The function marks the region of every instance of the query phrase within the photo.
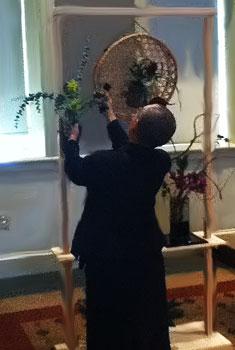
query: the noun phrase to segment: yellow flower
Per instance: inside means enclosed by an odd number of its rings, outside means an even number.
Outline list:
[[[79,85],[77,81],[73,79],[72,79],[68,81],[66,85],[67,85],[67,91],[70,93],[74,93],[78,92],[79,88]]]

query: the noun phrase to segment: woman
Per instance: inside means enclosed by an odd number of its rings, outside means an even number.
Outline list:
[[[155,148],[164,144],[172,137],[176,127],[173,115],[164,105],[155,104],[146,106],[133,117],[130,123],[128,137],[123,130],[113,111],[111,102],[109,99],[108,120],[108,133],[112,143],[113,149],[96,152],[84,158],[79,157],[79,130],[78,125],[74,126],[65,148],[65,169],[69,179],[76,184],[87,188],[87,197],[82,217],[77,227],[72,245],[72,252],[79,261],[85,264],[87,308],[87,350],[157,350],[170,350],[168,327],[164,263],[161,251],[163,244],[163,236],[155,216],[155,197],[171,164],[169,155],[162,150]]]

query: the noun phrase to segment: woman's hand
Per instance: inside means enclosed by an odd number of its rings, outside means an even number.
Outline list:
[[[79,127],[78,123],[77,123],[73,125],[70,132],[69,136],[69,140],[72,140],[77,141],[80,133],[79,128]]]

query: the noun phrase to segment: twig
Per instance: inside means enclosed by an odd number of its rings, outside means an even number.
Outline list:
[[[206,171],[203,171],[204,175],[210,180],[208,181],[211,181],[213,185],[214,185],[217,190],[219,194],[219,199],[222,200],[222,190],[216,182],[208,175]]]
[[[226,179],[221,187],[221,191],[222,191],[230,179],[233,174],[234,172],[235,174],[235,170],[232,170],[229,175],[228,175]]]
[[[203,169],[202,167],[202,171],[206,171],[207,168],[209,164],[211,164],[215,159],[216,161],[216,157],[213,157],[210,159],[205,163]]]
[[[174,142],[172,138],[170,140],[171,145],[172,144],[174,151],[175,152],[177,152],[177,150]]]
[[[194,135],[189,144],[187,148],[177,156],[176,155],[173,159],[172,157],[172,161],[174,161],[182,157],[186,154],[187,154],[190,149],[197,139],[203,135],[203,132],[197,134],[197,125],[196,125],[199,118],[203,116],[203,117],[205,116],[204,113],[202,114],[200,114],[195,117],[193,125],[194,131]]]
[[[150,35],[150,32],[144,27],[136,20],[134,20],[134,24],[136,25],[146,33]]]
[[[180,97],[180,91],[177,85],[176,87],[177,97],[179,104],[180,111],[182,111],[182,103]]]

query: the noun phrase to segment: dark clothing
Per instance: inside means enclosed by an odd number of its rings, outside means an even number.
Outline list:
[[[76,142],[70,141],[66,148],[65,168],[70,180],[79,185],[87,187],[87,196],[83,214],[76,230],[72,246],[72,252],[76,257],[80,255],[84,260],[99,258],[106,259],[124,259],[139,258],[161,250],[163,242],[163,237],[155,216],[155,197],[162,183],[164,177],[170,168],[170,158],[167,153],[159,149],[153,150],[138,144],[129,143],[127,136],[116,119],[108,125],[108,130],[113,146],[113,150],[98,151],[91,155],[84,158],[79,157],[79,147]]]
[[[87,294],[87,346],[88,350],[97,350],[101,349],[110,350],[170,350],[169,336],[168,331],[168,322],[166,312],[167,308],[164,267],[162,255],[158,254],[150,259],[146,259],[124,263],[124,261],[107,263],[98,261],[95,263],[87,263],[86,268]]]
[[[150,350],[154,349],[165,350],[170,350],[168,334],[166,310],[166,298],[164,266],[161,251],[163,244],[163,235],[158,225],[155,215],[155,197],[162,183],[165,174],[169,171],[171,162],[167,153],[159,149],[153,150],[139,144],[128,143],[128,138],[117,120],[108,124],[108,131],[114,150],[99,151],[84,158],[79,157],[79,144],[70,140],[65,147],[65,169],[68,176],[75,184],[87,187],[87,195],[84,211],[76,230],[72,245],[72,254],[86,262],[87,296],[87,318],[88,350],[110,349],[124,350],[141,349]]]

